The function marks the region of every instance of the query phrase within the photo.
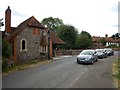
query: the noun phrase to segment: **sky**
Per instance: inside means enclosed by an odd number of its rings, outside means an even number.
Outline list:
[[[45,18],[49,17],[58,18],[62,19],[64,24],[68,24],[73,26],[78,29],[79,34],[82,30],[85,31],[89,32],[92,36],[99,36],[104,37],[107,33],[109,37],[110,36],[118,32],[118,4],[119,0],[1,0],[0,5],[0,20],[2,17],[4,22],[5,18],[5,10],[6,10],[8,6],[10,6],[12,14],[11,15],[11,25],[12,27],[16,27],[22,22],[32,16],[34,16],[38,21],[42,21]],[[2,27],[1,30],[4,30],[4,27]]]

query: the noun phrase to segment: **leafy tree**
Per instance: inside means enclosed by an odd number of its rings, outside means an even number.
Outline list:
[[[58,18],[48,17],[49,18],[45,18],[40,22],[44,25],[48,25],[47,26],[49,29],[54,31],[57,32],[57,28],[62,25],[63,25],[63,21],[62,20]]]
[[[87,32],[86,31],[82,31],[81,34],[84,35],[88,36],[88,38],[92,39],[91,35]]]
[[[113,34],[111,37],[114,39],[116,39],[120,38],[120,33],[115,33],[117,34]]]
[[[58,31],[57,35],[67,44],[62,47],[66,49],[71,49],[75,47],[75,43],[77,38],[77,33],[78,33],[75,27],[70,25],[60,25],[62,26],[58,27]]]
[[[100,41],[100,42],[104,47],[106,44],[105,38],[101,38]]]
[[[3,39],[2,42],[2,56],[6,58],[12,55],[12,48],[9,43],[8,41],[7,43],[7,41]]]
[[[12,48],[10,44],[5,40],[3,38],[2,43],[2,58],[3,56],[2,61],[2,70],[5,71],[8,69],[8,60],[7,62],[8,57],[12,55]]]
[[[115,44],[112,44],[106,47],[111,48],[117,48],[120,47]]]
[[[82,31],[79,35],[76,42],[76,48],[86,49],[87,48],[91,48],[92,44],[92,39],[91,35],[87,32],[86,31]]]

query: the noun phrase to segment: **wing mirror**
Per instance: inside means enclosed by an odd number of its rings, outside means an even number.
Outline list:
[[[97,55],[97,54],[96,50],[93,54],[93,55]]]

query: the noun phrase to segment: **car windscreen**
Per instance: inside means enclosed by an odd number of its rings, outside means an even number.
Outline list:
[[[104,50],[107,51],[112,51],[110,50]]]
[[[92,55],[93,53],[93,51],[83,51],[79,54],[84,55]]]
[[[104,50],[95,50],[98,52],[104,52]]]

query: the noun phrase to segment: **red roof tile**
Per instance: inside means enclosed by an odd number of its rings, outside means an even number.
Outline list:
[[[43,29],[44,29],[46,28],[42,25],[41,24],[38,20],[33,17],[35,16],[33,16],[24,21],[20,24],[19,24],[17,28],[12,27],[12,31],[13,30],[11,35],[10,35],[6,38],[9,42],[9,40],[13,40],[15,38],[13,37],[17,37],[15,36],[20,33],[20,32],[24,30],[24,28],[28,26],[31,27],[35,27]]]
[[[51,32],[51,35],[53,44],[62,45],[60,44],[65,44],[65,42],[56,35],[55,34],[54,32]]]
[[[100,37],[97,37],[93,36],[92,39],[92,41],[99,41]]]
[[[114,38],[108,37],[104,39],[106,40],[104,41],[109,42],[117,42],[117,40],[112,39]]]

